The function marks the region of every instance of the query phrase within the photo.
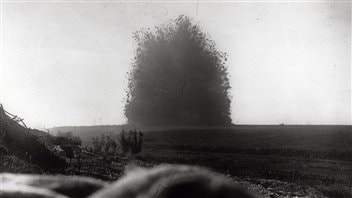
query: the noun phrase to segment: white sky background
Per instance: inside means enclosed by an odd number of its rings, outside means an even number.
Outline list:
[[[0,101],[9,112],[20,115],[30,127],[48,127],[64,125],[90,125],[101,124],[122,124],[126,122],[123,112],[127,75],[134,52],[133,32],[143,27],[152,27],[182,14],[189,16],[207,32],[221,50],[228,53],[228,65],[232,89],[232,120],[237,124],[351,124],[351,3],[306,2],[292,3],[264,2],[233,2],[213,3],[200,1],[198,5],[194,2],[149,2],[139,3],[107,2],[80,2],[2,2],[2,41]]]

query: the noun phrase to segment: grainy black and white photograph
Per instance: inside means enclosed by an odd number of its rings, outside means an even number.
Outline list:
[[[351,1],[301,0],[294,1],[244,0],[186,0],[180,1],[144,0],[0,0],[0,198],[261,198],[352,198],[352,144]]]

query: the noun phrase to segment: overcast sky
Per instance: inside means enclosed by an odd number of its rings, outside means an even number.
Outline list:
[[[131,33],[143,27],[152,27],[183,14],[189,16],[207,32],[215,42],[220,50],[228,53],[228,65],[230,77],[232,101],[232,120],[237,124],[351,124],[351,3],[307,2],[284,3],[272,2],[198,2],[177,2],[141,2],[137,3],[115,2],[30,2],[2,2],[2,39],[0,101],[8,111],[22,117],[30,127],[48,127],[64,125],[122,124],[127,122],[123,112],[127,76],[135,46]]]

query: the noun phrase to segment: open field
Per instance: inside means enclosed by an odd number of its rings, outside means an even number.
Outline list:
[[[224,152],[239,152],[234,150],[250,150],[250,152],[257,152],[261,153],[264,150],[270,152],[277,152],[284,150],[281,154],[294,155],[312,155],[312,157],[327,158],[352,159],[352,127],[350,126],[236,126],[229,128],[197,129],[189,129],[154,131],[147,133],[144,139],[145,146],[149,148],[158,148],[159,146],[171,148],[179,147],[178,149],[186,148],[205,150],[203,149]],[[290,151],[293,153],[288,153]]]
[[[231,128],[215,129],[191,129],[175,130],[153,131],[145,133],[143,152],[140,156],[141,159],[146,161],[176,163],[195,164],[210,167],[222,172],[233,175],[243,177],[272,179],[304,185],[314,186],[321,189],[332,188],[336,188],[348,190],[352,184],[351,178],[352,174],[352,133],[351,126],[236,126]]]
[[[254,184],[261,179],[278,181],[291,183],[302,186],[310,186],[320,190],[330,197],[351,197],[350,191],[352,184],[352,126],[331,126],[327,125],[317,126],[247,126],[243,125],[226,128],[152,128],[138,129],[144,133],[143,140],[143,151],[136,158],[141,161],[149,164],[172,163],[194,164],[208,167],[235,177],[244,178]],[[97,136],[103,133],[117,138],[119,133],[116,126],[110,128],[104,125],[104,130],[99,132],[99,127],[95,127]],[[79,134],[83,141],[83,145],[91,145],[90,139],[84,136],[84,130],[80,129]],[[76,135],[74,128],[67,127],[67,131],[71,131]],[[263,187],[271,189],[271,184]]]
[[[196,151],[216,153],[249,154],[265,156],[272,155],[286,157],[297,157],[305,159],[319,159],[348,161],[352,160],[352,126],[314,125],[301,125],[273,126],[238,125],[226,128],[198,128],[162,127],[136,128],[144,133],[143,142],[143,149],[147,149],[161,150]],[[91,145],[91,138],[102,134],[109,135],[113,138],[118,138],[119,133],[123,130],[135,129],[135,127],[121,126],[94,126],[72,127],[60,127],[49,130],[55,134],[59,131],[64,132],[72,132],[73,135],[81,138],[84,145]]]

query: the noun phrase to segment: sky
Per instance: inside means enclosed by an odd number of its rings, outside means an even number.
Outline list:
[[[1,2],[1,36],[0,101],[6,110],[23,118],[26,124],[33,128],[75,125],[124,124],[126,120],[123,111],[127,85],[127,73],[130,69],[136,43],[132,37],[132,33],[142,28],[157,26],[182,14],[188,16],[204,30],[216,44],[218,49],[228,54],[227,66],[229,71],[231,90],[231,118],[235,124],[351,124],[351,3],[347,2],[306,1],[296,2],[229,2],[207,2],[203,1],[163,2],[148,1],[142,2],[112,1],[108,2],[62,1],[18,1],[14,0]]]

